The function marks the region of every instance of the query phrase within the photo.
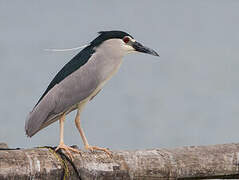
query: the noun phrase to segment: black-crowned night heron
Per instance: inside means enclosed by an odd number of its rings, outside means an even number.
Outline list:
[[[160,56],[153,50],[146,47],[134,40],[132,36],[127,33],[120,31],[104,31],[99,32],[99,36],[95,39],[60,70],[51,82],[33,109],[28,116],[25,125],[26,134],[31,137],[39,131],[54,122],[58,120],[60,121],[60,142],[57,148],[65,150],[69,155],[72,158],[70,151],[81,153],[78,150],[65,145],[63,139],[63,133],[65,116],[73,110],[77,109],[77,114],[75,120],[76,127],[79,131],[85,147],[88,150],[100,150],[110,154],[110,151],[105,148],[98,147],[89,145],[82,128],[80,124],[80,114],[84,106],[102,89],[105,84],[118,70],[122,62],[123,55],[133,52],[138,52],[147,53],[156,56]]]

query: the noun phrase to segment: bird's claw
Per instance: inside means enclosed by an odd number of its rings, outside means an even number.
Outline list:
[[[90,151],[93,152],[96,150],[105,152],[106,154],[112,158],[112,152],[110,151],[108,150],[110,149],[95,146],[93,146],[87,145],[89,146],[85,146],[85,149]]]
[[[72,161],[73,161],[73,157],[71,152],[69,151],[73,151],[73,152],[81,154],[81,152],[80,151],[76,149],[71,147],[64,144],[59,144],[57,148],[54,150],[57,151],[60,149],[63,149],[69,156]]]

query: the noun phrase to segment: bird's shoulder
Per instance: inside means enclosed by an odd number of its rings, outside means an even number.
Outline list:
[[[95,51],[93,47],[92,46],[88,46],[81,51],[75,56],[66,64],[64,66],[56,75],[50,83],[47,88],[43,94],[40,98],[35,106],[36,107],[43,98],[55,85],[60,83],[62,81],[68,76],[77,70],[85,64],[87,63],[87,62]]]

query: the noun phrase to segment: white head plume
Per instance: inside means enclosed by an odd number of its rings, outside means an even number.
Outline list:
[[[45,51],[58,52],[74,51],[77,50],[82,49],[88,46],[88,45],[89,44],[77,47],[64,49],[44,49]]]

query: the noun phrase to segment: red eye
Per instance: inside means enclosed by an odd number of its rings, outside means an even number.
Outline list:
[[[124,37],[123,40],[126,44],[130,41],[129,37]]]

